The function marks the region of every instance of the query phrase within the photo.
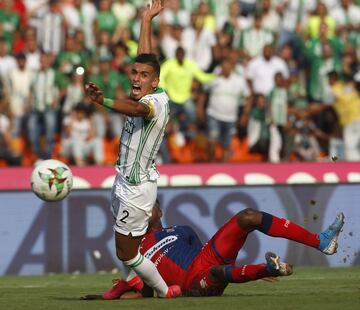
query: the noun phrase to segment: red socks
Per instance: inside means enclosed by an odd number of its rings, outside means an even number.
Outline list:
[[[231,283],[241,283],[251,281],[268,277],[273,276],[267,271],[266,266],[266,264],[260,264],[256,265],[246,265],[238,267],[232,266],[227,266],[225,270],[225,272],[226,280]]]
[[[277,217],[264,212],[263,213],[263,218],[262,223],[258,230],[270,236],[277,237],[282,237],[288,239],[316,248],[318,248],[320,241],[318,235],[313,233],[298,225],[286,219]]]

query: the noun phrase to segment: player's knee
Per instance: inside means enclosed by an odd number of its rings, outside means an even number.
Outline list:
[[[237,221],[240,227],[244,228],[245,229],[254,229],[259,225],[261,224],[262,214],[258,211],[254,209],[248,208],[237,214]]]
[[[210,279],[213,282],[226,282],[226,279],[224,270],[224,266],[212,266],[209,273]]]

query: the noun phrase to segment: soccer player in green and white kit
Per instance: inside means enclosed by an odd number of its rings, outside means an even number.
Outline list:
[[[181,294],[180,287],[175,285],[168,287],[152,262],[140,254],[139,247],[143,236],[147,230],[148,224],[157,195],[157,179],[159,175],[154,162],[156,156],[163,138],[165,128],[169,118],[169,108],[168,97],[165,92],[158,88],[160,72],[160,66],[156,56],[151,53],[151,20],[158,15],[163,8],[160,0],[152,0],[152,5],[147,7],[142,18],[141,29],[138,51],[131,73],[132,89],[130,99],[123,99],[114,101],[108,98],[104,98],[102,92],[93,82],[86,85],[86,93],[92,102],[111,109],[119,113],[127,115],[120,143],[118,160],[116,166],[118,172],[112,190],[111,201],[113,213],[116,220],[114,227],[115,232],[116,250],[117,255],[127,268],[131,268],[127,279],[135,288],[140,289],[140,278],[157,292],[159,297],[175,297]]]

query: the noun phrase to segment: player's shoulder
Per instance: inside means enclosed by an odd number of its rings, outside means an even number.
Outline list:
[[[164,89],[157,87],[154,93],[148,94],[143,97],[142,97],[140,101],[151,101],[166,104],[169,100],[169,98]]]

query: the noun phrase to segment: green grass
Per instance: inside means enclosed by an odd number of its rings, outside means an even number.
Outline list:
[[[32,277],[18,277],[12,276],[0,277],[0,309],[4,310],[19,309],[25,310],[42,309],[50,310],[55,309],[89,310],[94,309],[162,309],[215,309],[219,310],[230,309],[270,309],[274,310],[283,309],[327,309],[343,310],[348,309],[360,309],[360,268],[296,268],[293,276],[282,278],[280,282],[273,284],[262,281],[251,282],[244,284],[232,284],[225,291],[222,297],[179,298],[172,300],[151,299],[103,301],[102,300],[86,301],[79,300],[80,296],[87,294],[99,294],[110,286],[113,275],[107,274],[77,275],[59,275]]]

